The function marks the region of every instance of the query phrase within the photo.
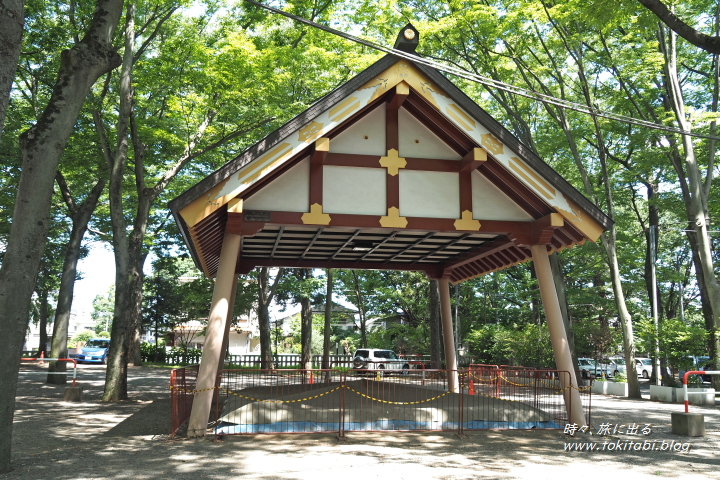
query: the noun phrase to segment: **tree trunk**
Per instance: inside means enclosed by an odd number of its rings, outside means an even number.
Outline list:
[[[628,373],[634,369],[635,363],[635,348],[632,318],[629,312],[622,287],[622,283],[617,256],[616,226],[612,224],[609,229],[601,235],[602,244],[606,252],[615,302],[618,312],[618,317],[621,323],[623,335],[623,349]],[[614,220],[614,205],[611,182],[608,169],[606,156],[603,149],[599,149],[599,155],[609,217]],[[642,399],[637,375],[629,374],[627,378],[629,398]],[[596,119],[594,119],[599,145],[605,145]]]
[[[442,347],[441,326],[440,303],[438,280],[429,280],[429,317],[430,349],[431,368],[440,368],[442,361]]]
[[[308,295],[304,295],[300,298],[301,310],[301,368],[306,369],[312,369],[312,314],[311,301]],[[301,272],[302,279],[306,280],[312,277],[312,269],[302,269]]]
[[[47,240],[48,220],[55,175],[60,156],[73,129],[85,98],[96,79],[119,65],[119,59],[112,46],[112,38],[122,11],[122,0],[97,0],[94,16],[88,32],[82,41],[62,53],[57,82],[47,106],[36,124],[21,136],[22,171],[14,206],[13,219],[2,266],[0,270],[0,336],[5,342],[5,348],[0,349],[0,363],[6,367],[0,370],[0,383],[3,387],[0,397],[0,430],[7,434],[0,436],[0,474],[10,470],[11,434],[20,354],[29,319],[28,312],[39,264]]]
[[[42,291],[38,292],[39,308],[39,320],[38,324],[39,334],[39,339],[38,354],[42,353],[46,354],[48,345],[47,326],[49,315],[49,306],[48,297],[49,293],[45,288]]]
[[[24,25],[24,0],[0,0],[0,138],[1,138],[12,86],[14,81],[17,66],[22,43],[22,36]]]
[[[712,245],[708,232],[710,221],[708,214],[708,190],[703,183],[702,173],[698,164],[692,139],[689,135],[682,135],[683,162],[673,162],[676,172],[687,183],[687,189],[683,196],[689,224],[687,235],[693,239],[689,243],[694,250],[693,255],[700,293],[703,298],[704,311],[712,317],[705,320],[708,328],[711,353],[714,363],[711,367],[716,370],[720,368],[720,359],[717,354],[720,349],[720,284],[716,278],[712,255]],[[687,131],[691,131],[692,123],[687,120],[682,88],[678,77],[676,51],[675,34],[671,32],[666,33],[664,28],[660,27],[658,31],[659,42],[665,61],[665,87],[672,110],[681,129]],[[712,380],[714,388],[720,388],[720,377],[713,375]],[[711,170],[706,181],[711,183],[713,176]]]
[[[356,270],[350,270],[353,277],[356,305],[359,311],[360,333],[360,347],[367,348],[367,321],[365,307],[362,294],[360,289],[360,285]]]
[[[258,278],[258,307],[257,311],[259,324],[260,336],[261,358],[261,368],[266,369],[274,369],[274,363],[272,351],[271,339],[269,307],[272,301],[281,278],[285,275],[286,270],[281,267],[278,271],[271,287],[269,284],[270,276],[269,267],[263,267],[259,269]]]
[[[331,325],[332,303],[333,279],[333,269],[327,269],[327,283],[325,303],[324,333],[322,367],[324,369],[331,369],[329,356]]]
[[[58,171],[57,182],[69,210],[69,215],[72,220],[72,227],[64,259],[53,329],[52,345],[50,354],[50,358],[68,358],[67,340],[69,323],[73,299],[75,282],[77,274],[77,267],[80,257],[82,241],[87,229],[88,223],[107,182],[103,179],[98,181],[86,198],[80,205],[76,206],[62,174]],[[67,362],[50,362],[48,372],[65,372],[67,368]],[[47,383],[66,384],[66,376],[54,374],[47,377]]]

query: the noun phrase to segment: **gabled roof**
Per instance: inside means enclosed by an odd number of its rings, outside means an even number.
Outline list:
[[[245,272],[256,266],[421,270],[433,277],[459,281],[531,259],[528,244],[546,244],[551,251],[594,240],[611,225],[611,220],[436,69],[388,54],[171,202],[170,207],[197,265],[210,277],[215,274],[224,232],[243,234],[244,240],[236,271]],[[411,51],[417,43],[416,31],[408,26],[416,35],[401,47]]]

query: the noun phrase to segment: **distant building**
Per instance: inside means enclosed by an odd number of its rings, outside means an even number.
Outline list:
[[[71,313],[68,328],[68,342],[77,334],[83,331],[95,332],[95,321],[88,316]],[[40,330],[39,325],[31,322],[28,328],[24,342],[23,351],[34,351],[39,348],[40,336]],[[48,351],[52,342],[53,324],[49,323],[47,326]],[[73,347],[71,344],[67,346]]]
[[[230,355],[257,354],[260,350],[259,328],[257,318],[253,313],[252,315],[243,317],[238,317],[231,328],[229,333],[228,350]],[[175,326],[173,333],[174,345],[179,346],[185,342],[189,348],[203,349],[205,341],[204,331],[207,323],[207,319],[201,320],[192,320]]]

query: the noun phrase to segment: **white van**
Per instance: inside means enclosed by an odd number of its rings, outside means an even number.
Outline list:
[[[357,370],[380,370],[401,371],[406,374],[410,368],[409,361],[400,358],[397,354],[391,350],[381,349],[357,349],[353,356],[353,368]]]

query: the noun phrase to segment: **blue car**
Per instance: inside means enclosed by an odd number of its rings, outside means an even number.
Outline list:
[[[85,345],[81,347],[76,358],[77,363],[96,363],[105,364],[107,357],[110,344],[110,339],[104,338],[95,338],[87,341]]]

